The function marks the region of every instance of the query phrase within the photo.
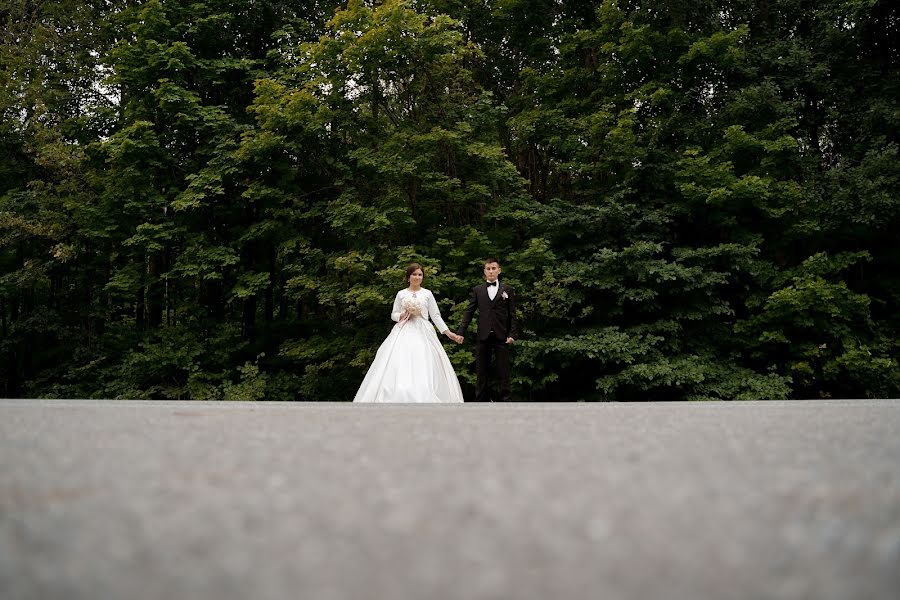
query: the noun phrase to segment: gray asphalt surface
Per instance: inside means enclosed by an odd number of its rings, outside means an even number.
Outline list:
[[[0,400],[0,596],[4,599],[182,599],[423,600],[706,599],[900,599],[900,401],[862,401],[641,404],[388,405]]]

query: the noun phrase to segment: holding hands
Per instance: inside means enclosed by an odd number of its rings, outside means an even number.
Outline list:
[[[464,337],[449,330],[443,332],[447,337],[456,343],[459,344],[463,343],[465,338]],[[512,344],[515,340],[511,337],[507,337],[505,343],[508,344]]]
[[[462,343],[464,339],[464,337],[457,334],[449,330],[448,330],[444,332],[446,336],[458,344]]]

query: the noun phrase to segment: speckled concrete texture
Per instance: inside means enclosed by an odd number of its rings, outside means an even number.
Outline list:
[[[900,596],[900,402],[887,400],[720,403],[391,405],[0,400],[0,597],[6,600],[205,599],[392,600],[739,599],[894,600]]]

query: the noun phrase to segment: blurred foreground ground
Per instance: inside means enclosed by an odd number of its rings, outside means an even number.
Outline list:
[[[0,400],[0,595],[3,599],[380,600],[750,599],[893,600],[900,597],[900,401],[826,401],[731,403],[392,405]]]

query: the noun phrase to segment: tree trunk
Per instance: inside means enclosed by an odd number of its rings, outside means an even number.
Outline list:
[[[141,280],[138,288],[136,301],[135,318],[138,331],[143,332],[145,329],[146,300],[145,287],[146,278],[145,273],[146,268],[141,268]]]
[[[16,398],[20,396],[20,386],[17,344],[10,343],[7,354],[7,388],[6,393],[9,398]],[[10,304],[10,312],[9,323],[15,323],[18,317],[18,298],[14,297]],[[7,333],[6,319],[4,317],[4,333]]]
[[[265,320],[268,324],[274,321],[274,288],[276,276],[276,254],[274,248],[269,248],[269,268],[270,280],[265,292],[264,300],[265,314]]]
[[[151,328],[155,329],[160,327],[162,323],[162,316],[164,300],[164,292],[161,280],[159,276],[162,269],[162,259],[160,255],[155,254],[150,256],[148,264],[147,306],[148,314],[148,323]]]
[[[243,305],[243,335],[252,345],[256,340],[256,319],[257,299],[256,295],[246,299],[245,298]]]

